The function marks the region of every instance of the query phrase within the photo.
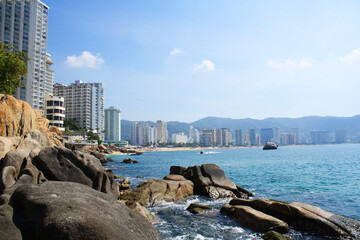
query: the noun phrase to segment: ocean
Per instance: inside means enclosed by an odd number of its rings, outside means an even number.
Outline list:
[[[201,154],[197,151],[149,152],[142,155],[130,157],[140,162],[136,164],[122,164],[121,161],[129,156],[119,155],[111,155],[115,162],[109,162],[107,167],[113,170],[114,174],[129,178],[131,182],[131,187],[136,187],[140,182],[151,178],[160,179],[169,174],[170,166],[177,165],[186,167],[208,163],[217,164],[233,182],[253,192],[256,198],[263,198],[274,199],[289,202],[302,202],[318,206],[328,211],[349,217],[360,219],[360,144],[342,144],[340,145],[321,145],[280,147],[276,150],[265,151],[260,148],[248,148],[205,150],[205,154]],[[212,206],[218,209],[223,205],[228,203],[230,199],[223,199],[213,200],[203,197],[195,196],[183,202],[164,202],[159,205],[148,208],[158,219],[155,224],[163,239],[261,239],[261,235],[243,227],[230,218],[222,215],[218,211],[208,212],[203,215],[195,215],[185,210],[192,202],[196,202]],[[291,230],[288,235],[293,239],[323,239],[318,237],[307,235]]]

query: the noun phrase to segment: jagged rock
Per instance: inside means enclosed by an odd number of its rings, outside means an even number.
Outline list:
[[[166,180],[150,179],[139,184],[137,188],[124,191],[124,193],[121,199],[124,200],[128,200],[132,202],[139,202],[142,206],[153,205],[162,200],[169,201],[180,201],[185,199],[189,196],[192,196],[194,192],[193,187],[193,183],[190,181],[176,181]]]
[[[348,218],[331,213],[317,207],[308,204],[296,203],[289,204],[285,202],[265,199],[248,200],[240,199],[234,199],[228,204],[233,205],[240,205],[249,206],[257,210],[283,220],[296,229],[312,233],[320,234],[328,236],[349,236],[358,237],[360,229],[360,221],[354,219]]]
[[[14,150],[15,150],[18,145],[20,144],[21,138],[19,137],[0,137],[0,159],[2,159],[9,151]]]
[[[186,179],[181,175],[179,175],[171,174],[166,176],[162,179],[166,180],[181,181],[186,181]]]
[[[273,231],[269,231],[267,232],[261,237],[265,240],[291,240],[291,239],[287,237],[280,233]]]
[[[225,175],[224,171],[214,164],[204,164],[200,166],[191,166],[186,169],[182,167],[178,166],[171,166],[170,170],[170,174],[180,174],[186,178],[194,183],[194,190],[195,194],[205,195],[211,198],[232,197],[248,198],[253,195],[248,191],[237,186],[229,179]]]
[[[177,166],[171,166],[170,169],[170,174],[179,175],[183,175],[185,173],[187,169],[185,167]]]
[[[139,162],[135,160],[130,158],[127,158],[123,160],[123,163],[137,163]]]
[[[225,214],[233,218],[239,222],[243,226],[258,232],[266,232],[271,230],[283,233],[288,233],[288,227],[287,223],[265,213],[256,210],[248,206],[241,206],[237,205],[235,206],[225,205],[220,209],[221,213]]]
[[[276,150],[278,147],[278,145],[274,143],[270,142],[268,142],[264,145],[263,150]]]
[[[22,240],[21,232],[20,231],[13,222],[13,208],[8,205],[1,205],[0,208],[0,239],[13,240]]]
[[[53,182],[49,181],[39,185],[28,184],[18,187],[11,198],[10,203],[14,210],[14,223],[21,229],[22,235],[29,239],[37,239],[41,240],[50,239],[59,239],[59,235],[63,239],[83,240],[104,239],[118,239],[122,240],[135,239],[160,239],[156,230],[143,216],[127,207],[113,200],[111,196],[94,190],[87,186],[78,183],[62,182]]]
[[[153,222],[154,221],[154,217],[149,210],[148,210],[140,204],[138,202],[124,201],[125,205],[130,208],[139,213],[146,218],[149,222]]]
[[[58,181],[67,181],[81,183],[103,192],[112,194],[116,199],[119,195],[118,187],[113,175],[110,176],[110,171],[106,172],[97,158],[89,154],[78,151],[73,151],[65,148],[53,147],[48,147],[43,149],[42,149],[38,156],[33,159],[33,164],[41,171],[42,171],[46,179]]]
[[[206,210],[213,210],[214,208],[212,207],[197,203],[191,203],[187,209],[186,210],[192,213],[197,214],[201,213]]]
[[[0,104],[0,136],[5,137],[20,136],[24,136],[29,132],[34,129],[38,129],[38,122],[36,114],[32,109],[30,105],[24,101],[18,100],[11,96],[7,96],[7,99],[5,100],[1,97]]]

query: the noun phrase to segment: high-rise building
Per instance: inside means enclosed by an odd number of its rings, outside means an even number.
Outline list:
[[[151,126],[145,123],[134,123],[131,127],[131,138],[130,140],[132,145],[145,145],[155,143],[153,142],[156,138],[156,130],[155,126]]]
[[[235,146],[241,146],[243,145],[242,130],[240,129],[236,130],[235,131]]]
[[[280,144],[280,129],[277,127],[273,127],[273,132],[274,136],[273,139],[274,143],[279,144]]]
[[[228,129],[224,128],[221,129],[222,134],[221,139],[222,140],[221,143],[222,146],[228,146],[230,145],[232,140],[230,131]]]
[[[255,146],[256,144],[256,134],[255,129],[248,129],[249,140],[249,144],[252,146]]]
[[[111,108],[107,108],[104,110],[105,114],[105,140],[109,142],[117,142],[121,140],[121,109],[110,107]]]
[[[213,145],[213,133],[211,132],[205,131],[203,129],[200,135],[200,146],[209,147]]]
[[[200,139],[201,137],[201,135],[205,133],[209,133],[211,137],[211,144],[209,145],[216,145],[216,133],[214,129],[203,129],[201,132]]]
[[[63,97],[59,97],[55,96],[52,94],[46,94],[45,97],[45,115],[46,117],[49,121],[49,125],[52,126],[57,126],[60,131],[64,131],[65,130],[63,125],[64,125],[65,114],[64,99]]]
[[[64,97],[66,110],[65,111],[66,117],[65,115],[66,120],[75,120],[80,127],[84,129],[92,129],[99,134],[100,138],[103,139],[104,121],[104,88],[102,83],[84,83],[78,80],[68,86],[60,84],[54,84],[54,95]]]
[[[22,51],[28,54],[29,59],[27,66],[28,71],[26,77],[22,78],[22,82],[27,85],[18,88],[14,94],[15,98],[26,101],[35,109],[44,110],[45,95],[47,83],[47,76],[46,56],[47,50],[47,35],[49,7],[40,1],[38,0],[9,0],[4,1],[0,1],[0,41],[5,44],[12,44],[16,50]]]
[[[157,122],[157,142],[160,143],[167,143],[168,141],[168,136],[167,123],[165,121],[159,120]]]
[[[215,129],[215,133],[214,131],[215,137],[215,145],[219,146],[223,145],[223,130],[221,129]]]
[[[51,69],[51,67],[54,63],[51,60],[51,55],[47,53],[46,56],[46,65],[45,82],[44,86],[45,90],[45,94],[53,94],[53,90],[54,74],[54,70]]]
[[[296,142],[295,144],[301,144],[301,138],[299,128],[293,128],[290,130],[292,131],[290,132],[295,134]]]
[[[188,138],[187,135],[186,135],[183,133],[180,133],[176,134],[172,134],[172,138],[171,142],[177,144],[182,143],[184,144],[188,142]]]
[[[261,142],[261,144],[266,144],[268,142],[272,142],[274,137],[274,133],[273,128],[264,128],[260,130]]]
[[[199,131],[192,126],[190,126],[189,133],[189,143],[199,143],[200,141],[200,136]]]
[[[328,144],[330,142],[329,133],[328,131],[324,131],[314,130],[309,132],[310,136],[310,143],[313,144]]]
[[[345,143],[347,138],[347,134],[346,129],[336,129],[335,132],[335,142],[338,143]]]
[[[150,143],[152,144],[156,144],[157,140],[157,129],[156,127],[151,125],[150,128]]]
[[[256,144],[254,145],[259,146],[260,146],[261,142],[261,135],[260,134],[256,134]]]
[[[294,133],[283,133],[282,135],[281,133],[280,140],[280,144],[283,145],[295,145],[296,143],[296,134]]]

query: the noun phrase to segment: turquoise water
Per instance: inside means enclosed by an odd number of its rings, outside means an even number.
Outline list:
[[[145,179],[154,178],[162,178],[169,173],[170,166],[177,165],[185,167],[207,163],[214,163],[224,170],[226,175],[237,184],[255,193],[255,198],[268,198],[281,200],[289,202],[297,201],[316,205],[329,211],[350,217],[360,219],[360,144],[347,144],[345,145],[326,145],[282,147],[274,151],[264,151],[260,148],[225,149],[215,150],[201,154],[197,151],[171,152],[153,152],[138,156],[131,156],[140,163],[128,165],[119,163],[127,156],[118,155],[112,157],[116,160],[108,165],[116,174],[130,178],[133,187]],[[184,209],[192,202],[200,202],[219,208],[230,200],[224,199],[213,201],[205,198],[195,197],[184,202],[176,203],[164,203],[159,206],[155,206],[149,209],[160,218],[156,225],[164,239],[261,239],[259,234],[254,233],[247,229],[243,229],[234,221],[215,212],[200,216],[193,215]],[[305,236],[293,231],[289,235],[295,239],[317,239],[311,236]]]

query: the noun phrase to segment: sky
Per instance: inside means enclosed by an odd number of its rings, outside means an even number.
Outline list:
[[[210,116],[239,119],[244,118],[264,119],[269,117],[334,116],[351,116],[359,114],[360,88],[360,0],[333,1],[329,0],[270,1],[266,0],[249,1],[241,0],[181,0],[176,1],[158,0],[110,0],[104,1],[86,0],[42,0],[50,7],[48,31],[48,51],[53,57],[56,83],[69,84],[77,80],[85,82],[103,82],[105,87],[105,107],[115,106],[122,109],[122,119],[133,120],[158,120],[191,122]]]

